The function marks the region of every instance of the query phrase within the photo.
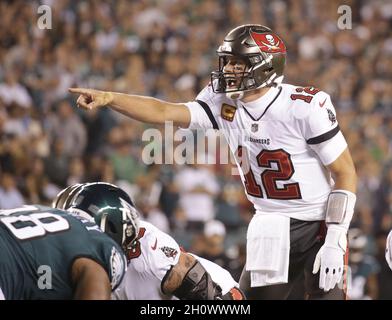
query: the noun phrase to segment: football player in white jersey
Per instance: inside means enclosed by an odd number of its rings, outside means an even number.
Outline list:
[[[125,191],[111,184],[102,182],[94,182],[72,185],[61,191],[53,202],[53,207],[69,211],[96,222],[104,232],[114,239],[132,239],[122,246],[128,262],[128,267],[121,283],[112,295],[112,299],[125,300],[165,300],[172,299],[195,300],[244,300],[245,296],[241,291],[237,282],[233,279],[228,271],[209,261],[192,254],[181,251],[179,246],[174,239],[151,224],[140,219],[139,214],[132,201]]]
[[[108,105],[113,109],[139,121],[161,124],[168,120],[183,128],[212,128],[222,130],[236,159],[237,165],[249,200],[254,204],[255,214],[248,227],[246,266],[240,280],[240,286],[249,298],[260,299],[285,299],[300,279],[305,279],[305,296],[312,299],[345,299],[344,285],[341,284],[345,270],[347,240],[347,231],[353,215],[356,198],[356,171],[346,141],[339,128],[334,107],[328,94],[313,87],[301,87],[282,83],[286,54],[286,48],[282,39],[269,28],[253,24],[240,26],[230,31],[217,51],[219,59],[219,70],[212,72],[210,84],[201,91],[194,101],[186,103],[172,103],[149,97],[71,87],[70,92],[80,94],[76,104],[87,110]]]
[[[120,300],[161,300],[176,299],[182,297],[171,287],[179,284],[179,277],[183,274],[187,273],[191,266],[197,261],[202,265],[209,275],[214,283],[218,284],[222,292],[213,299],[220,300],[242,300],[245,298],[238,288],[238,283],[234,280],[229,272],[218,265],[208,260],[202,258],[190,253],[183,252],[176,241],[170,236],[146,221],[140,220],[140,227],[135,250],[128,255],[129,262],[128,269],[124,278],[118,289],[112,295],[113,299]],[[194,296],[192,298],[200,299],[200,297]]]

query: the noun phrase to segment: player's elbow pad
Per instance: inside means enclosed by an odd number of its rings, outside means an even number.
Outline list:
[[[222,300],[222,291],[219,285],[212,281],[211,277],[198,260],[188,271],[180,285],[173,293],[176,297],[182,300]]]

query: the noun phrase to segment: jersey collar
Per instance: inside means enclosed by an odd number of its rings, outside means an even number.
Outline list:
[[[247,103],[241,101],[241,104],[246,112],[251,118],[254,122],[260,120],[267,110],[275,101],[280,94],[282,89],[281,85],[278,87],[272,87],[268,90],[266,94],[255,100]]]

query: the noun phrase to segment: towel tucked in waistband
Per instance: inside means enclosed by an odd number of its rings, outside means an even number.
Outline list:
[[[286,216],[275,214],[272,215],[268,214],[256,213],[249,224],[247,234],[247,251],[246,270],[250,271],[251,287],[256,287],[289,282],[288,281],[289,258],[290,248],[290,218]]]

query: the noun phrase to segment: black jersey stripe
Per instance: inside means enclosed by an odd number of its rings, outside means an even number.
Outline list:
[[[214,117],[210,108],[208,105],[208,104],[201,100],[196,100],[199,104],[204,110],[206,113],[212,124],[214,129],[219,129],[218,125],[215,118]]]
[[[319,144],[328,140],[334,137],[340,130],[340,128],[338,124],[336,127],[329,131],[316,137],[308,139],[306,142],[313,145],[315,144]]]

